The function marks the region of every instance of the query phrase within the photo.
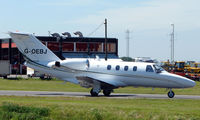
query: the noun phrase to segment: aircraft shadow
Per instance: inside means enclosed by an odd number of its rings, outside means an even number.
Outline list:
[[[71,94],[57,93],[45,93],[43,94],[36,94],[34,95],[43,96],[70,96],[68,97],[72,96],[76,96],[79,97],[77,96],[90,97],[94,97],[88,94],[87,95],[85,94]],[[125,95],[119,94],[121,95],[111,95],[109,96],[99,95],[96,97],[106,97],[110,98],[115,97],[135,97],[138,95]]]
[[[46,96],[50,96],[51,95],[55,96],[66,95],[62,93],[47,93],[45,94],[35,94],[37,95],[44,96],[42,95]]]
[[[115,97],[136,97],[138,95],[111,95],[109,96],[99,95],[96,97],[106,97],[110,98]],[[94,97],[90,95],[85,95],[83,96],[90,97]]]

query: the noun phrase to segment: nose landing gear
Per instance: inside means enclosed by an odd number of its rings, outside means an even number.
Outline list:
[[[175,94],[172,90],[171,88],[169,92],[168,91],[168,96],[169,98],[173,98],[175,95]]]

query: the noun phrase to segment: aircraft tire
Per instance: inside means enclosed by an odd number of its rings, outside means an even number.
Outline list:
[[[110,96],[112,90],[103,90],[104,97],[105,96]]]
[[[174,92],[170,90],[168,93],[168,97],[171,98],[172,98],[176,95],[175,94]]]
[[[93,91],[93,89],[91,89],[90,93],[92,97],[98,96],[98,93]]]

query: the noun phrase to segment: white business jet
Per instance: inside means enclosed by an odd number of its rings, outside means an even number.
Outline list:
[[[39,41],[34,35],[30,34],[16,33],[10,32],[9,34],[14,42],[15,42],[19,50],[23,55],[26,61],[25,65],[36,70],[49,74],[58,78],[62,80],[70,82],[76,84],[80,84],[80,86],[88,88],[92,88],[90,92],[92,96],[98,96],[98,95],[102,89],[105,96],[109,96],[113,90],[113,89],[121,87],[132,86],[137,87],[141,86],[145,87],[149,87],[156,88],[154,87],[163,88],[169,88],[168,97],[173,98],[175,94],[172,90],[172,88],[187,88],[195,86],[195,82],[191,80],[184,77],[168,73],[160,67],[153,63],[127,62],[112,60],[106,61],[102,59],[68,59],[62,60],[58,58],[55,54]]]

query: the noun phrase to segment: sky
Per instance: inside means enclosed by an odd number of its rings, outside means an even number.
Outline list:
[[[200,46],[200,0],[5,0],[1,0],[0,9],[1,13],[0,22],[0,38],[9,37],[5,32],[12,31],[16,31],[34,33],[37,35],[48,35],[48,30],[52,33],[58,32],[56,33],[68,32],[72,33],[77,31],[81,31],[85,37],[104,37],[104,19],[107,18],[108,22],[108,37],[117,38],[119,43],[119,56],[126,56],[126,50],[127,46],[126,41],[126,30],[130,29],[130,38],[129,49],[130,57],[151,57],[152,59],[163,60],[170,59],[170,35],[172,31],[172,23],[175,27],[175,60],[191,60],[200,61],[200,56],[199,52]],[[99,25],[100,27],[94,32],[93,32]],[[91,36],[90,33],[94,33]]]

